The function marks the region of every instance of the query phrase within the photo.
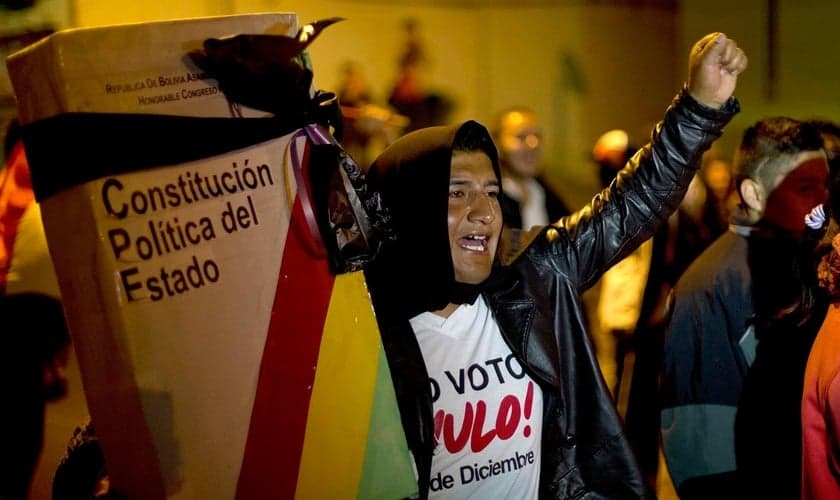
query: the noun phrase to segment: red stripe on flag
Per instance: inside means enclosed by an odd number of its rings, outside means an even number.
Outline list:
[[[237,487],[237,499],[273,498],[288,499],[294,498],[311,395],[322,334],[333,286],[334,277],[330,274],[326,260],[314,258],[312,254],[313,243],[299,198],[296,197],[293,209],[275,296],[243,460]]]

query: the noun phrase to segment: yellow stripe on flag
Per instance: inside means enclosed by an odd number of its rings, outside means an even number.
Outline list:
[[[380,336],[361,271],[340,275],[336,277],[326,318],[310,405],[295,498],[302,500],[319,498],[342,499],[356,498],[365,458],[365,454],[380,353]]]

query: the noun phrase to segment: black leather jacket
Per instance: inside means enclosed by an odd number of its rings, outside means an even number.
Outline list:
[[[683,90],[670,106],[663,121],[653,131],[652,142],[635,155],[610,187],[594,197],[586,207],[554,224],[525,233],[513,230],[505,234],[498,265],[483,293],[494,314],[504,338],[520,362],[543,390],[544,406],[540,497],[552,499],[615,499],[652,497],[639,471],[608,390],[600,374],[592,345],[585,329],[584,309],[579,296],[599,279],[602,273],[648,239],[678,206],[700,162],[701,155],[721,133],[723,127],[739,109],[734,98],[720,111],[701,106]],[[431,394],[422,355],[408,323],[381,331],[392,374],[406,435],[419,475],[420,496],[427,497],[434,436]]]

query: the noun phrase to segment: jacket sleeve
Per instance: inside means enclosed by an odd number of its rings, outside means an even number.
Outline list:
[[[611,266],[626,256],[653,235],[659,225],[678,207],[699,164],[702,155],[722,133],[723,126],[739,111],[739,103],[732,97],[723,108],[717,110],[701,105],[683,88],[666,112],[664,119],[655,127],[650,142],[636,153],[610,186],[594,197],[589,204],[577,212],[543,229],[539,237],[548,241],[548,257],[558,265],[557,271],[563,274],[582,291],[588,288]]]

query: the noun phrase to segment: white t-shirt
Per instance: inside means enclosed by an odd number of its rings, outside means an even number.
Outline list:
[[[537,499],[538,493],[543,406],[541,390],[526,373],[505,342],[483,298],[479,297],[474,305],[461,305],[447,319],[426,311],[410,320],[417,338],[430,376],[437,445],[432,460],[430,499]]]

